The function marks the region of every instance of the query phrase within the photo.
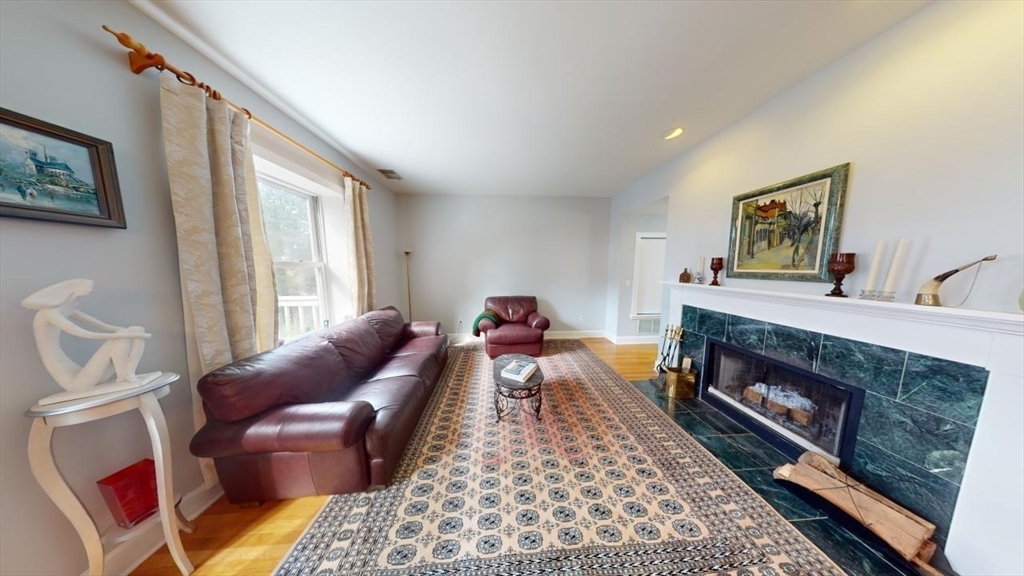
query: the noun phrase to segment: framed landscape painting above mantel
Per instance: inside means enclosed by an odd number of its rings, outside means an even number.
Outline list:
[[[739,278],[823,282],[830,282],[827,265],[830,254],[837,251],[850,164],[846,163],[734,197],[727,274],[728,278]]]
[[[0,108],[0,216],[6,216],[120,228],[126,227],[111,143],[5,109]]]

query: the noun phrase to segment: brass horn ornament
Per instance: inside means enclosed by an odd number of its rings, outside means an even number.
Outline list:
[[[932,306],[942,306],[939,294],[939,289],[944,281],[959,272],[986,261],[991,261],[996,259],[998,255],[991,255],[941,274],[928,281],[922,285],[917,294],[915,301],[915,305]]]

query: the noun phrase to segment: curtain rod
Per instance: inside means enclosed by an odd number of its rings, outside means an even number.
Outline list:
[[[256,117],[248,110],[222,97],[220,93],[207,84],[200,82],[191,74],[166,62],[165,58],[161,54],[149,52],[144,45],[134,40],[129,34],[115,31],[103,24],[103,29],[115,36],[121,45],[129,49],[129,66],[132,72],[138,75],[150,68],[154,68],[161,72],[167,70],[174,74],[177,80],[181,83],[203,89],[207,96],[215,100],[222,100],[233,109],[242,113],[251,121],[265,129],[345,176],[350,178],[364,185],[367,189],[371,189],[370,185],[344,169],[262,120]]]

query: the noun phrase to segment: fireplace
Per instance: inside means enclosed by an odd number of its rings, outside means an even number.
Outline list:
[[[852,464],[860,414],[864,399],[864,390],[712,338],[707,338],[701,390],[701,398],[741,423],[752,432],[794,458],[808,450],[818,453],[844,469]]]

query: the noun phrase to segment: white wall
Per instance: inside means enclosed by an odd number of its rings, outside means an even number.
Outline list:
[[[624,281],[632,275],[633,258],[631,230],[636,231],[635,219],[639,216],[638,212],[646,212],[651,207],[664,207],[665,216],[659,215],[661,229],[649,231],[667,231],[667,222],[668,190],[658,186],[641,186],[639,182],[629,189],[621,192],[611,198],[609,232],[610,238],[616,241],[609,242],[607,253],[607,264],[608,270],[605,318],[606,322],[605,331],[609,338],[617,342],[622,337],[626,337],[632,334],[629,317],[630,294]],[[666,278],[678,278],[678,272],[673,275],[672,270],[666,268],[665,272]],[[663,311],[668,297],[663,295]],[[662,326],[666,325],[663,319]]]
[[[666,215],[646,215],[628,214],[622,218],[617,235],[610,244],[610,249],[616,252],[618,266],[614,267],[617,273],[615,289],[615,297],[617,301],[617,309],[614,317],[615,327],[614,335],[617,342],[629,342],[628,338],[638,335],[638,321],[630,318],[632,299],[632,286],[634,269],[636,234],[640,232],[666,232]],[[609,290],[613,290],[611,281],[609,281]],[[610,268],[609,277],[614,272]],[[614,297],[609,293],[609,298]]]
[[[666,275],[669,279],[700,256],[725,256],[728,250],[732,196],[844,162],[853,162],[840,249],[858,254],[858,271],[846,279],[846,291],[856,293],[863,286],[876,240],[906,237],[914,243],[909,266],[898,286],[898,301],[911,301],[919,285],[932,276],[989,254],[999,253],[998,261],[985,264],[966,308],[1018,311],[1017,299],[1024,285],[1024,235],[1021,224],[1024,209],[1024,50],[1024,4],[1017,2],[946,2],[934,4],[781,95],[690,152],[652,172],[613,198],[613,215],[668,193],[670,197]],[[729,286],[824,294],[826,284],[726,279]],[[948,304],[959,303],[969,287],[973,270],[948,280],[941,295]]]
[[[27,467],[26,444],[30,422],[21,413],[40,397],[59,391],[42,367],[30,335],[32,314],[19,306],[20,299],[39,288],[64,279],[79,277],[96,279],[96,291],[83,302],[82,309],[117,325],[143,324],[152,334],[140,369],[187,373],[174,228],[160,135],[158,84],[153,71],[138,79],[128,71],[126,51],[100,28],[102,23],[127,32],[289,134],[369,180],[342,157],[125,2],[1,2],[0,7],[0,106],[113,142],[128,229],[122,230],[6,218],[0,220],[0,513],[0,574],[79,574],[87,567],[84,552],[72,527],[36,485]],[[139,416],[129,414],[56,432],[56,456],[65,476],[102,527],[113,523],[93,482],[149,454],[148,438]],[[171,435],[176,487],[183,495],[202,484],[198,468],[187,450],[193,427],[187,385],[176,384],[163,403]],[[382,184],[374,182],[371,203],[377,250],[394,252],[394,197]],[[397,270],[388,254],[378,255],[378,266],[384,298],[391,298]],[[81,359],[90,352],[75,345],[74,353]]]
[[[406,301],[404,266],[404,256],[398,243],[399,233],[399,196],[382,186],[374,185],[374,189],[368,192],[368,201],[375,262],[376,292],[376,307],[392,305],[402,310],[406,309],[402,303]]]
[[[603,198],[462,196],[404,194],[398,196],[400,248],[411,248],[412,304],[415,320],[440,320],[445,332],[456,333],[461,319],[463,333],[468,333],[487,296],[524,294],[538,296],[540,312],[552,319],[551,331],[604,331],[609,211],[609,199]]]

